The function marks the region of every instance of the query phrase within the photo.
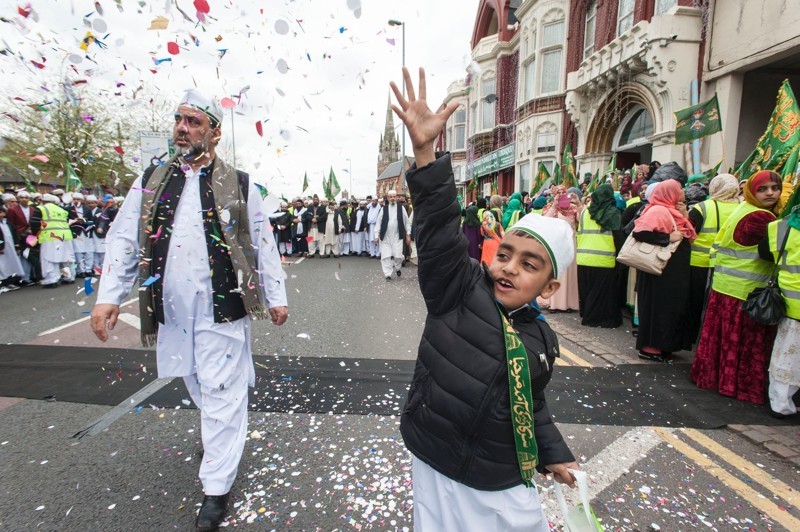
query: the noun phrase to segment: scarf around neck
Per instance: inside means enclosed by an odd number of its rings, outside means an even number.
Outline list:
[[[268,315],[256,268],[255,249],[250,237],[247,204],[244,200],[236,171],[217,157],[213,163],[211,183],[216,211],[219,218],[225,247],[229,249],[231,261],[246,313],[253,319],[261,319]],[[139,249],[141,256],[139,267],[139,277],[142,281],[150,277],[154,242],[153,228],[158,207],[174,169],[180,165],[179,159],[175,156],[154,171],[147,183],[147,188],[142,191],[141,216],[144,230],[139,232]],[[145,347],[155,345],[159,324],[156,318],[153,283],[141,290],[139,297],[142,342]],[[227,211],[228,216],[220,216]]]

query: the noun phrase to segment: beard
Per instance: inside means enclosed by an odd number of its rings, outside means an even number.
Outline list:
[[[205,137],[197,141],[191,143],[187,146],[181,146],[177,147],[178,152],[184,159],[191,160],[197,159],[203,156],[208,150],[209,143],[207,138]],[[189,141],[187,137],[177,136],[173,142],[178,140]]]

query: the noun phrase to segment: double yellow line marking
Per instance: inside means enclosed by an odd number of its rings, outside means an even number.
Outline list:
[[[560,346],[560,358],[557,358],[555,365],[565,365],[587,367],[593,367],[593,365],[578,356],[574,353],[562,346]],[[564,361],[559,359],[564,359]]]
[[[656,433],[676,450],[697,464],[707,472],[735,491],[738,495],[788,530],[800,530],[800,519],[795,518],[771,499],[765,497],[742,480],[690,445],[676,437],[675,432],[662,428],[652,428]],[[797,491],[753,464],[694,429],[681,429],[680,433],[720,458],[754,482],[795,508],[800,504],[800,496]]]

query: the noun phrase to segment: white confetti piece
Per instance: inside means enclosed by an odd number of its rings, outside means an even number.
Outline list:
[[[310,339],[310,336],[306,333],[301,333],[297,335],[297,338],[308,339]]]
[[[109,510],[113,510],[116,506],[116,504],[111,504],[108,508]]]

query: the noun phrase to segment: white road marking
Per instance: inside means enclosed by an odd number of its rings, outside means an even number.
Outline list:
[[[91,316],[86,316],[84,317],[62,325],[45,331],[38,334],[38,338],[44,336],[63,330],[79,323],[82,323],[90,320]],[[135,298],[121,304],[120,307],[121,308],[138,301],[138,298]]]
[[[580,467],[589,475],[589,497],[593,499],[629,471],[638,462],[646,457],[648,453],[663,441],[651,428],[637,427],[625,433]],[[541,501],[546,505],[548,515],[553,515],[559,523],[562,518],[560,509],[552,487],[542,491]],[[579,502],[577,490],[564,489],[568,507],[572,507]]]
[[[118,320],[127,324],[139,330],[140,330],[140,319],[139,317],[129,313],[121,313],[118,318]]]
[[[291,263],[290,264],[296,265],[304,261],[305,259],[305,257],[302,257],[298,259],[298,260]]]

